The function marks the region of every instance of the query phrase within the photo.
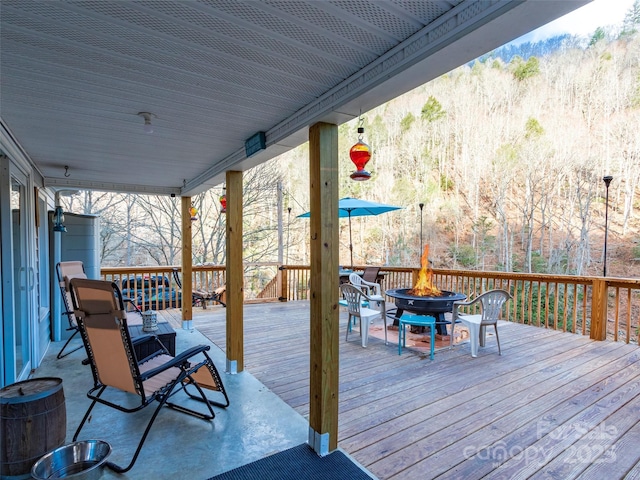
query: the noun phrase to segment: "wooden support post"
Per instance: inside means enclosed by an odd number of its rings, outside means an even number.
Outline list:
[[[339,321],[338,294],[339,277],[338,272],[339,255],[338,244],[338,130],[335,124],[317,123],[309,129],[310,181],[310,243],[311,265],[310,326],[310,386],[309,445],[320,455],[325,455],[337,448],[339,371],[338,344]]]
[[[238,373],[243,371],[243,304],[244,300],[243,239],[242,218],[243,214],[242,205],[243,199],[242,172],[229,170],[226,174],[226,194],[227,198],[226,219],[226,301],[227,305],[226,312],[226,332],[227,339],[226,353],[227,359],[226,372],[231,373]]]
[[[602,278],[593,279],[592,288],[592,305],[590,331],[590,338],[594,340],[606,340],[607,336],[607,307],[608,285],[606,279]]]
[[[182,291],[181,295],[182,321],[182,328],[188,330],[193,327],[192,296],[192,226],[190,210],[191,206],[191,197],[181,197],[182,243]]]

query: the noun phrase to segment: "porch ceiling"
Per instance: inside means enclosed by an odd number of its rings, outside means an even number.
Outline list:
[[[319,121],[342,123],[591,1],[587,0],[248,0],[141,0],[137,1],[87,0],[82,1],[2,0],[0,7],[0,134],[13,137],[42,173],[46,186],[185,195],[198,193],[223,182],[226,170],[245,170],[306,142],[308,126]],[[244,141],[260,131],[266,132],[266,149],[247,159]],[[145,134],[139,112],[152,112],[153,134]]]

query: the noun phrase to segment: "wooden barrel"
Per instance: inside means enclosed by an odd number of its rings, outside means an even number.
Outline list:
[[[0,389],[0,431],[2,435],[0,458],[0,477],[30,478],[30,470],[34,463],[46,453],[64,444],[66,436],[66,415],[65,400],[62,385],[62,379],[43,377],[15,383]]]

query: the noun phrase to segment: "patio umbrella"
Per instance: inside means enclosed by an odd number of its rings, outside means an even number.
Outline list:
[[[346,197],[339,200],[338,208],[339,218],[349,217],[349,243],[351,266],[353,269],[353,251],[352,238],[351,217],[358,216],[373,216],[402,208],[402,207],[372,202],[354,198]],[[310,212],[306,212],[306,213],[299,215],[298,218],[306,218],[310,217]]]

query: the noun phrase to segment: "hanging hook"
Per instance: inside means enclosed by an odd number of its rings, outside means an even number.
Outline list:
[[[66,177],[70,177],[70,173],[68,172],[69,168],[69,166],[64,166],[65,171],[64,176]]]
[[[358,126],[357,130],[358,134],[358,141],[362,143],[362,138],[364,131],[364,120],[362,117],[362,113],[360,109],[360,112],[358,120]]]

